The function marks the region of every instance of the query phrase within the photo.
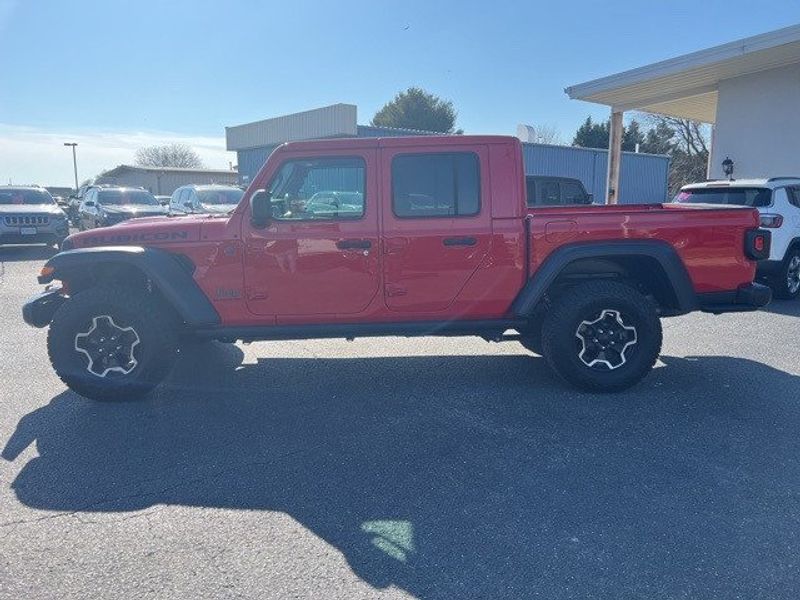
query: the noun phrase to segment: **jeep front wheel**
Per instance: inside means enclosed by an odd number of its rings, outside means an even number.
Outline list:
[[[81,395],[94,400],[128,400],[143,397],[167,376],[174,362],[177,350],[176,328],[168,312],[150,295],[140,291],[121,288],[96,287],[85,290],[68,299],[55,313],[48,334],[48,353],[56,373],[69,388]]]
[[[611,392],[623,390],[637,383],[652,369],[659,355],[662,341],[662,331],[655,304],[630,286],[610,281],[600,281],[580,284],[566,291],[548,314],[543,326],[542,341],[545,358],[556,373],[569,383],[583,390],[595,392]]]

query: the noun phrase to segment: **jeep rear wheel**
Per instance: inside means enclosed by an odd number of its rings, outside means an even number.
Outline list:
[[[580,284],[566,291],[544,322],[542,340],[544,355],[553,370],[567,382],[583,390],[597,392],[621,391],[637,383],[651,370],[659,355],[662,341],[662,331],[655,305],[632,287],[617,282],[602,281]]]
[[[128,400],[142,397],[159,384],[169,372],[174,362],[177,350],[176,328],[167,311],[151,296],[140,291],[123,288],[96,287],[80,292],[66,301],[55,313],[48,334],[48,353],[56,373],[69,388],[81,395],[96,400]]]

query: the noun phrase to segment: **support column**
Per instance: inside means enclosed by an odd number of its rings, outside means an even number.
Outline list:
[[[623,111],[612,110],[610,123],[609,142],[608,167],[607,176],[606,199],[606,204],[617,204],[619,197],[619,184],[621,153],[623,122]]]

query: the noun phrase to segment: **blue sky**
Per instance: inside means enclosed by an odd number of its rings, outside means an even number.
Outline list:
[[[357,104],[361,124],[398,91],[414,84],[454,101],[459,114],[458,125],[468,133],[514,133],[517,122],[556,126],[565,142],[588,114],[604,119],[606,109],[567,99],[563,87],[629,68],[800,22],[800,3],[784,1],[673,1],[451,2],[350,2],[259,2],[255,0],[130,2],[112,1],[0,0],[0,182],[30,180],[68,185],[72,167],[60,140],[78,138],[83,176],[130,160],[138,144],[183,140],[197,148],[209,166],[224,167],[233,156],[223,151],[224,126],[339,102]]]

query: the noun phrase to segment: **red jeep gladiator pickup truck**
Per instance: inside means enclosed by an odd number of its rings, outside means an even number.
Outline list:
[[[210,339],[237,341],[376,336],[473,335],[492,341],[515,340],[544,357],[558,375],[583,390],[616,392],[636,383],[655,365],[662,341],[660,318],[700,310],[712,313],[753,310],[770,301],[769,288],[753,283],[757,260],[768,256],[770,240],[753,209],[681,204],[527,208],[521,144],[514,138],[497,136],[444,136],[440,137],[323,140],[283,144],[273,152],[231,215],[144,218],[72,235],[42,269],[38,281],[51,287],[25,304],[23,315],[28,324],[49,328],[48,351],[55,371],[70,388],[91,399],[120,399],[144,395],[167,375],[182,342]]]

